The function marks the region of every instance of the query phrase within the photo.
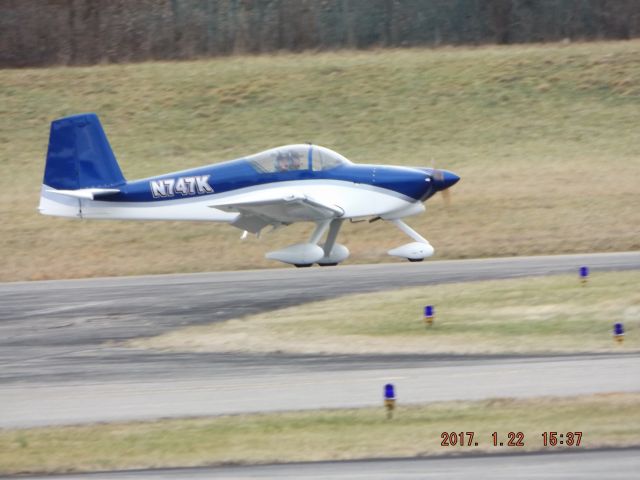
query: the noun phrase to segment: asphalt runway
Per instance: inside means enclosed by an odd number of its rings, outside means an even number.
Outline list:
[[[580,265],[588,265],[592,272],[640,268],[640,253],[623,253],[407,263],[328,268],[260,270],[256,271],[0,284],[0,428],[126,419],[320,407],[356,406],[380,403],[380,386],[389,379],[398,385],[400,401],[417,402],[456,398],[467,399],[506,396],[563,395],[615,391],[640,391],[638,355],[605,355],[562,357],[486,357],[421,355],[405,356],[327,356],[188,354],[155,352],[118,348],[113,341],[158,334],[181,326],[219,321],[247,314],[345,294],[435,283],[577,272]]]
[[[395,479],[400,480],[430,479],[467,480],[494,480],[524,478],[599,480],[603,479],[616,480],[637,479],[640,468],[640,449],[620,449],[591,451],[581,450],[547,453],[473,456],[339,462],[330,462],[253,466],[239,466],[206,468],[165,469],[89,474],[82,474],[81,478],[93,480],[151,480],[185,478],[200,479],[270,479],[293,478],[303,480],[320,480],[324,479],[357,480]],[[59,475],[61,476],[19,477],[25,480],[45,479],[68,480],[79,479],[80,475]]]

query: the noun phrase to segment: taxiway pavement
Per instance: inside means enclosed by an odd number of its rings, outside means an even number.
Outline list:
[[[347,356],[183,354],[135,350],[115,347],[113,341],[158,334],[182,326],[220,321],[238,316],[345,294],[446,282],[577,272],[580,265],[588,265],[592,271],[640,269],[640,252],[427,262],[420,264],[406,263],[329,268],[260,270],[256,271],[0,284],[0,427],[21,426],[299,408],[353,406],[378,403],[381,383],[395,378],[402,401],[414,402],[457,398],[462,399],[508,396],[561,395],[607,391],[640,391],[638,355],[553,357],[385,356]]]
[[[140,373],[108,381],[97,381],[1,385],[0,390],[0,426],[17,428],[50,425],[139,420],[163,418],[330,408],[382,406],[382,388],[387,383],[395,384],[399,413],[405,404],[453,400],[474,400],[511,397],[563,396],[612,392],[640,392],[640,355],[585,356],[559,357],[492,357],[461,358],[414,357],[411,361],[398,356],[385,362],[384,356],[351,356],[335,362],[328,358],[315,357],[316,365],[296,364],[296,358],[283,358],[269,366],[269,356],[257,356],[252,363],[239,369],[225,369],[216,356],[206,357],[211,364],[202,367],[199,373],[183,371],[190,367],[179,361],[166,372],[167,378],[146,378]]]
[[[625,480],[636,479],[640,468],[640,450],[636,449],[585,450],[523,454],[467,456],[336,462],[328,462],[251,466],[239,466],[203,468],[165,469],[86,474],[81,477],[90,480],[156,480],[181,478],[202,479],[277,479],[322,480],[327,479],[342,480],[381,479],[414,480],[418,479],[481,480],[510,480],[514,478],[534,478],[574,480]],[[61,475],[57,476],[39,476],[19,477],[24,480],[46,479],[53,480],[77,480],[79,475]]]

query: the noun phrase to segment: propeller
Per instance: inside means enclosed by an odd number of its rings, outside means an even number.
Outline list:
[[[432,166],[432,178],[441,184],[444,180],[444,171],[435,168],[435,162],[432,158],[431,162]],[[449,208],[451,204],[451,195],[450,191],[447,187],[446,189],[438,191],[441,195],[444,202],[446,208]]]
[[[444,189],[446,190],[442,190],[438,193],[440,193],[443,199],[446,208],[449,208],[451,204],[451,194],[449,189]]]

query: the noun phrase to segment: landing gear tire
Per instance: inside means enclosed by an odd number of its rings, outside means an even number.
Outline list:
[[[318,263],[318,265],[322,267],[333,266],[337,266],[338,264],[338,262],[333,262],[335,263]]]
[[[407,259],[411,262],[421,262],[425,259],[421,258],[409,258]]]
[[[293,264],[298,268],[307,268],[312,266],[314,264],[308,263],[310,264]]]

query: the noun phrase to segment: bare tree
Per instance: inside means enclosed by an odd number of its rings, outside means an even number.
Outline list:
[[[101,62],[122,62],[155,59],[177,59],[234,53],[337,48],[366,48],[379,45],[387,46],[555,41],[565,38],[592,39],[604,38],[625,39],[640,36],[640,2],[636,0],[136,0],[0,0],[0,68],[58,64],[93,64]]]

